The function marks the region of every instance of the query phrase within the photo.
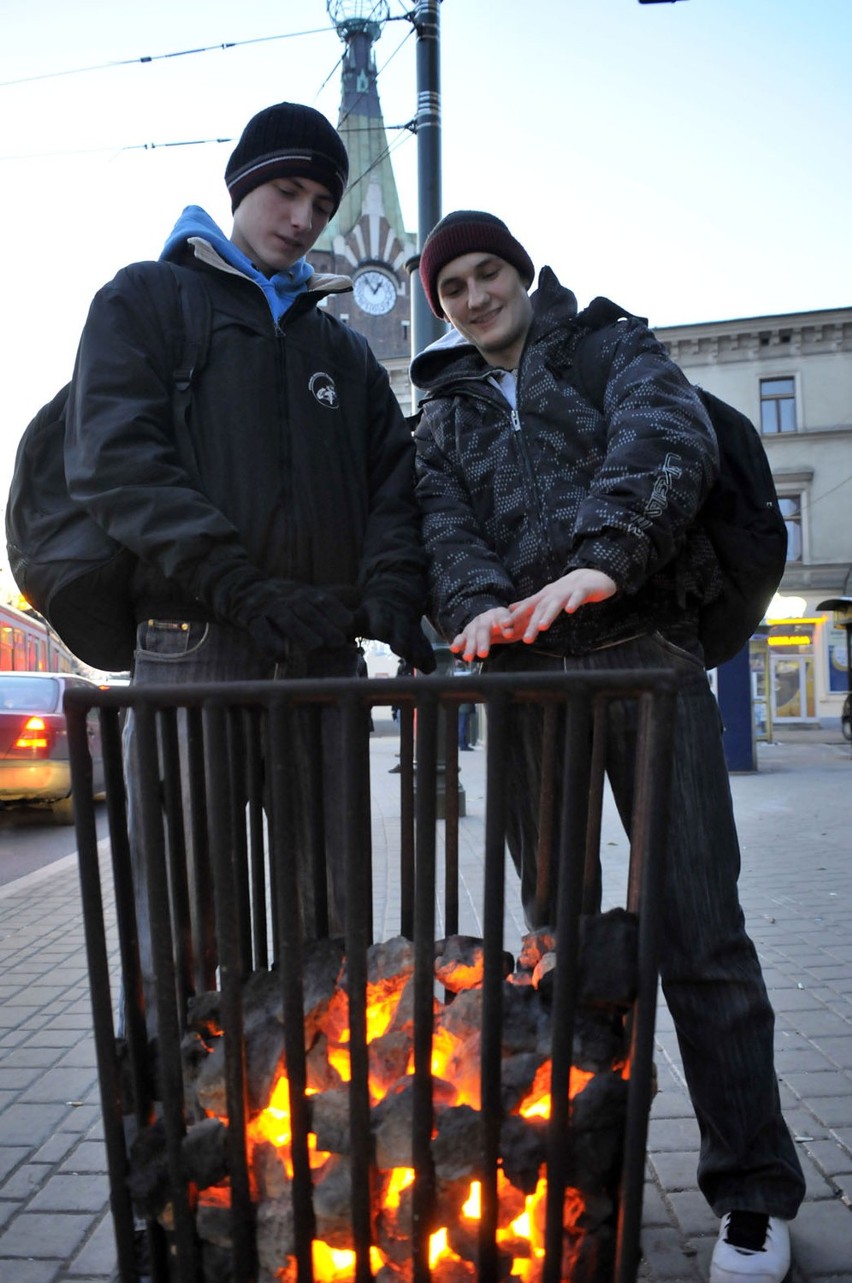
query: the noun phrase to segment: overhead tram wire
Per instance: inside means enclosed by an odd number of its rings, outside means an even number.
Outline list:
[[[88,67],[43,74],[0,83],[0,88],[54,78],[131,65],[139,64],[278,40],[320,34],[336,28],[324,27],[305,31],[217,44],[163,54],[109,62]],[[105,152],[118,153],[136,150],[150,151],[159,149],[230,143],[233,137],[169,141],[160,143],[150,142],[98,148],[74,149],[43,153],[35,153],[0,156],[0,161],[38,159],[77,155],[92,155]],[[386,131],[400,131],[398,137],[384,148],[382,152],[363,173],[352,180],[350,188],[359,184],[387,157],[405,141],[405,133],[416,134],[416,117],[402,125],[385,126]],[[411,25],[402,39],[376,73],[377,80],[413,34],[415,29]],[[343,61],[342,55],[319,87],[316,97],[320,94]],[[411,11],[396,15],[389,15],[386,21],[411,21]],[[337,123],[342,124],[352,112],[353,108]]]
[[[249,45],[321,34],[334,30],[335,28],[327,26],[298,32],[283,33],[278,35],[226,42],[154,55],[149,55],[119,60],[88,66],[38,74],[13,80],[0,81],[0,88],[9,87],[45,80],[138,64],[149,64],[154,62],[198,54],[231,49]]]
[[[11,87],[46,80],[139,64],[148,64],[158,61],[204,53],[228,50],[249,45],[322,34],[335,30],[333,26],[323,27],[263,37],[248,38],[243,40],[229,41],[155,55],[145,55],[126,59],[114,60],[99,64],[44,73],[0,82],[0,88]],[[388,16],[388,21],[410,20],[410,13]]]
[[[168,148],[187,147],[231,143],[236,141],[235,136],[116,145],[88,148],[74,148],[48,152],[41,152],[0,155],[0,161],[21,161],[109,153],[116,155],[123,152],[138,150],[150,151]],[[387,131],[399,131],[399,136],[385,151],[380,159],[396,148],[404,139],[404,131],[413,132],[415,122],[410,121],[400,125],[385,125]],[[360,178],[352,181],[358,182]]]

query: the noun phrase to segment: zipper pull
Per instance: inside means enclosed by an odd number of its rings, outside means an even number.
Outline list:
[[[516,409],[512,407],[511,412],[511,418],[512,430],[515,432],[521,432],[521,424],[519,415]]]

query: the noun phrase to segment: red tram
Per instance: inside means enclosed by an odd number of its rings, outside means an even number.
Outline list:
[[[0,671],[55,672],[79,672],[80,664],[40,615],[25,612],[8,605],[0,605]]]

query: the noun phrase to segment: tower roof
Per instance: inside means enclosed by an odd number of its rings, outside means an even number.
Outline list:
[[[342,62],[342,93],[338,127],[349,154],[350,185],[337,212],[314,246],[315,250],[332,251],[336,236],[347,237],[361,217],[370,190],[378,188],[384,216],[401,241],[408,239],[405,232],[394,173],[387,151],[387,140],[378,92],[373,43],[381,30],[377,23],[348,21],[338,23],[338,29],[346,44]],[[375,194],[370,203],[375,206]]]

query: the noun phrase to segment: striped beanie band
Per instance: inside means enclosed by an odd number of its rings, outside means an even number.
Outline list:
[[[304,177],[320,183],[328,189],[334,201],[334,211],[338,208],[347,184],[349,167],[347,153],[341,137],[324,116],[309,106],[284,102],[266,108],[248,122],[227,164],[225,176],[233,211],[253,189],[278,177]]]

